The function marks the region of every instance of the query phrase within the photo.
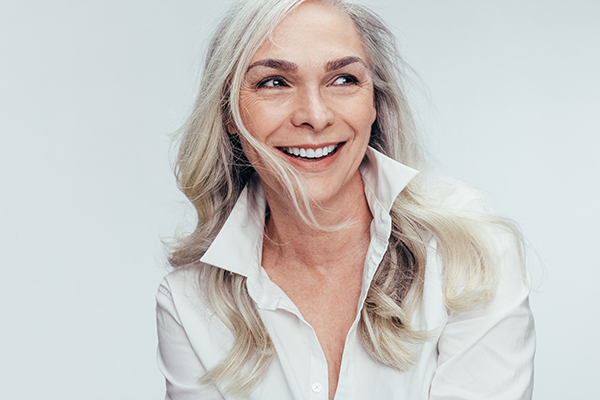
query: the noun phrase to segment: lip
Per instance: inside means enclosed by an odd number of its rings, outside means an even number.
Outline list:
[[[332,142],[316,145],[294,145],[277,147],[277,148],[289,163],[299,169],[314,172],[327,169],[336,161],[346,142]],[[302,158],[288,154],[284,149],[288,147],[295,147],[314,150],[332,145],[337,145],[337,148],[329,155],[318,159]]]

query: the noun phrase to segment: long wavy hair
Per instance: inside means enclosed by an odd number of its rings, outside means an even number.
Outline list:
[[[239,94],[244,76],[252,57],[286,15],[307,0],[241,0],[233,6],[220,23],[209,45],[199,92],[193,111],[182,130],[175,172],[181,189],[195,207],[198,220],[195,230],[173,246],[169,261],[173,267],[192,266],[201,270],[201,285],[208,305],[236,337],[232,349],[222,362],[203,376],[204,382],[216,384],[224,391],[237,395],[250,392],[264,375],[274,354],[274,347],[246,287],[246,278],[199,262],[226,220],[246,184],[255,174],[241,147],[240,136],[255,149],[267,166],[277,174],[299,214],[307,224],[322,229],[312,214],[313,204],[305,193],[301,176],[270,149],[256,141],[245,128],[240,115]],[[392,231],[387,251],[372,281],[360,316],[359,337],[362,345],[372,357],[384,365],[401,370],[409,369],[414,362],[421,344],[428,335],[411,327],[411,318],[422,296],[428,246],[434,241],[444,266],[443,289],[447,308],[458,311],[466,310],[491,298],[495,289],[494,247],[489,241],[484,226],[495,225],[507,230],[522,244],[519,231],[510,221],[487,215],[462,215],[430,200],[419,180],[414,180],[399,195],[391,209]],[[370,145],[386,155],[416,169],[423,168],[423,154],[402,87],[405,65],[398,53],[394,36],[379,17],[363,6],[344,0],[320,0],[351,17],[365,47],[373,80],[377,115],[371,131]]]

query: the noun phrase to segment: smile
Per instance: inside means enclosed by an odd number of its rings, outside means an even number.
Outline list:
[[[334,154],[340,144],[332,144],[334,145],[325,146],[321,148],[314,149],[310,148],[292,147],[284,147],[278,148],[290,156],[294,156],[298,158],[307,159],[321,159],[328,156]]]

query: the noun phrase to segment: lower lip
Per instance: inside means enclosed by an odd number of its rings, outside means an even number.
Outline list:
[[[286,160],[296,167],[296,168],[308,171],[318,171],[326,169],[330,167],[335,161],[340,153],[342,149],[346,142],[341,142],[343,143],[339,143],[333,154],[322,157],[317,159],[313,158],[302,158],[291,155],[284,151],[280,150],[286,157]]]

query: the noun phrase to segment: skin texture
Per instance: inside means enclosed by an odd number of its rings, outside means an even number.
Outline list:
[[[362,281],[363,265],[370,238],[369,228],[372,217],[364,193],[362,180],[358,171],[369,141],[371,126],[376,116],[372,81],[365,50],[351,19],[332,7],[316,2],[306,2],[283,20],[275,30],[272,38],[261,46],[251,61],[240,96],[240,106],[244,124],[253,137],[263,143],[296,168],[305,177],[310,195],[323,208],[315,210],[318,220],[324,225],[353,221],[349,227],[332,232],[315,231],[303,223],[285,197],[278,181],[263,165],[255,152],[243,142],[245,152],[259,174],[271,212],[266,228],[262,264],[270,277],[298,307],[302,315],[315,331],[327,360],[329,372],[329,398],[333,399],[337,385],[346,335],[355,319]],[[318,160],[306,160],[288,155],[282,150],[288,147],[319,148],[334,144],[339,145],[333,154]]]

